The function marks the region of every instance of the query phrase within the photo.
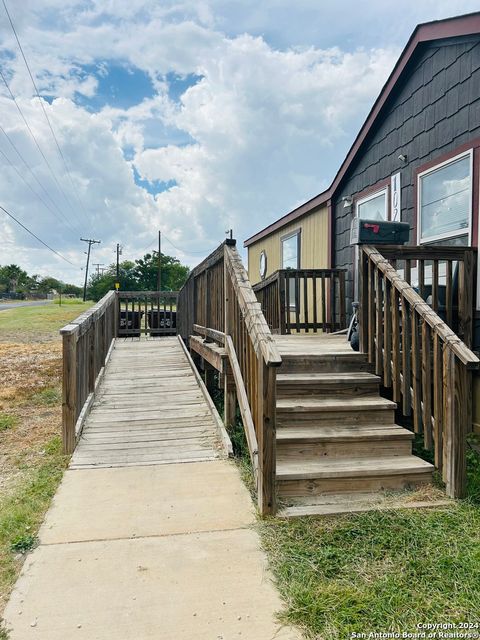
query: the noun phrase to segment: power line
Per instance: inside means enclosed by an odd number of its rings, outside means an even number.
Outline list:
[[[13,169],[28,188],[42,203],[57,219],[63,222],[56,213],[48,204],[39,193],[35,191],[31,185],[29,184],[24,176],[13,163],[7,155],[0,149],[0,154],[8,163]],[[66,224],[69,226],[71,231],[75,234],[75,229],[71,226],[68,220],[65,220]],[[0,129],[6,134],[6,133],[0,125]],[[28,170],[31,168],[26,165]]]
[[[20,226],[38,241],[48,249],[55,254],[70,264],[75,267],[76,265],[73,263],[60,253],[51,247],[28,228],[19,220],[5,208],[0,204],[0,209],[2,210],[12,219]]]
[[[37,97],[38,97],[43,113],[47,122],[56,146],[65,168],[77,200],[83,210],[86,217],[87,217],[87,212],[80,198],[70,173],[66,160],[55,133],[49,117],[45,108],[44,102],[41,97],[37,86],[18,36],[18,35],[7,7],[5,0],[2,0],[3,5],[13,32],[20,51],[35,91]]]
[[[63,196],[68,207],[70,204],[64,191],[61,186],[59,181],[51,165],[40,146],[35,135],[32,130],[25,116],[12,91],[11,90],[6,78],[1,69],[0,70],[0,75],[6,87],[8,92],[18,111],[29,133],[52,176],[60,192]],[[77,227],[78,231],[81,230]]]
[[[211,249],[206,249],[202,251],[188,251],[177,246],[162,232],[162,237],[166,239],[169,243],[171,245],[178,251],[179,251],[187,255],[203,255],[207,254],[213,250]],[[157,242],[157,239],[154,239],[144,250],[144,252],[148,250],[153,244]]]
[[[52,205],[59,213],[64,219],[65,223],[69,225],[72,230],[73,228],[68,220],[42,184],[33,171],[31,167],[20,152],[11,138],[4,128],[0,124],[0,130],[6,138],[12,148],[20,160],[26,168],[41,189]]]

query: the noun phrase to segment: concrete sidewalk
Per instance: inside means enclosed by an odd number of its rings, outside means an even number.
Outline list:
[[[297,640],[302,636],[294,630],[281,627],[274,616],[281,608],[281,602],[267,571],[258,536],[252,527],[255,518],[250,498],[233,463],[223,459],[211,462],[67,471],[40,531],[40,545],[28,557],[4,614],[11,640],[41,639],[46,640],[205,640]]]

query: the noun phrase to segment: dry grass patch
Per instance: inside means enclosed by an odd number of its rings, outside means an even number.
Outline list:
[[[61,393],[62,353],[59,329],[85,310],[88,305],[74,304],[66,306],[24,307],[0,312],[0,379],[2,383],[0,390],[0,616],[27,552],[35,545],[38,528],[61,479],[67,460],[61,453]]]

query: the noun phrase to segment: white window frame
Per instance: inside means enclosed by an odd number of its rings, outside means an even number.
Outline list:
[[[281,268],[285,270],[284,263],[283,246],[283,242],[291,239],[295,237],[297,244],[297,265],[295,269],[301,269],[301,246],[302,241],[301,234],[301,227],[293,231],[286,234],[280,238],[280,246]],[[296,311],[296,294],[293,300],[291,300],[289,295],[289,311]],[[292,282],[294,285],[294,281],[289,281]]]
[[[383,194],[385,197],[385,217],[384,219],[388,221],[390,217],[390,210],[389,206],[390,202],[389,195],[389,188],[388,185],[373,192],[366,196],[355,201],[355,217],[359,218],[359,206]],[[354,284],[354,300],[359,301],[359,276],[358,269],[355,269]],[[355,265],[358,265],[359,259],[359,246],[355,244],[354,255]]]
[[[355,202],[355,217],[359,218],[359,207],[363,204],[381,195],[385,195],[385,216],[384,220],[389,220],[389,214],[390,216],[389,207],[388,197],[389,195],[388,190],[388,186],[387,186],[362,198],[356,201]]]
[[[417,244],[430,244],[435,242],[441,240],[468,235],[468,245],[471,245],[472,227],[473,201],[473,147],[467,151],[459,154],[424,171],[417,174]],[[421,178],[461,159],[469,156],[470,176],[470,184],[469,213],[468,217],[469,223],[468,230],[464,228],[454,232],[448,232],[427,238],[422,240],[422,220],[421,197],[422,183]]]

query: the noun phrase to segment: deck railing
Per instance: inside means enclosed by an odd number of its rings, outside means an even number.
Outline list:
[[[275,487],[276,477],[276,369],[281,363],[281,358],[236,248],[234,240],[228,240],[193,271],[179,295],[179,332],[186,341],[195,332],[204,334],[206,340],[213,340],[224,346],[228,356],[229,368],[223,375],[224,399],[224,419],[227,426],[234,424],[237,398],[241,414],[257,486],[259,511],[264,515],[275,513],[276,507]]]
[[[346,324],[345,305],[345,269],[283,269],[275,272],[265,280],[252,286],[270,328],[275,333],[286,334],[302,331],[307,332],[332,332],[345,328]]]
[[[72,322],[61,329],[63,344],[63,382],[62,427],[63,451],[68,454],[72,453],[83,427],[84,420],[93,400],[96,388],[100,380],[116,334],[117,322],[117,305],[115,292],[111,291],[104,296],[99,302],[77,318]]]
[[[471,347],[473,334],[474,280],[476,252],[471,247],[439,246],[386,246],[379,248],[381,253],[403,277],[405,281],[413,286],[419,294],[462,340],[467,346]]]
[[[118,337],[138,337],[143,334],[153,336],[172,335],[176,334],[178,292],[174,291],[121,291],[117,293],[118,301]]]
[[[423,433],[424,447],[434,452],[435,467],[442,473],[448,495],[458,497],[464,496],[466,476],[466,436],[472,425],[472,370],[480,367],[479,359],[416,290],[396,269],[395,258],[407,259],[407,279],[409,270],[408,261],[419,260],[420,283],[419,292],[422,287],[425,260],[445,260],[449,264],[455,252],[443,248],[402,247],[379,249],[362,245],[360,253],[359,276],[360,303],[359,314],[361,350],[368,354],[369,361],[374,365],[376,374],[382,377],[384,386],[392,389],[393,400],[399,404],[405,416],[412,416],[415,433]],[[473,307],[472,297],[464,291],[460,295],[459,315],[465,332],[472,312],[467,307]],[[463,260],[456,254],[456,260],[460,262],[459,277],[463,287],[472,268],[472,259],[465,252]],[[438,296],[438,267],[434,267],[436,286]]]

